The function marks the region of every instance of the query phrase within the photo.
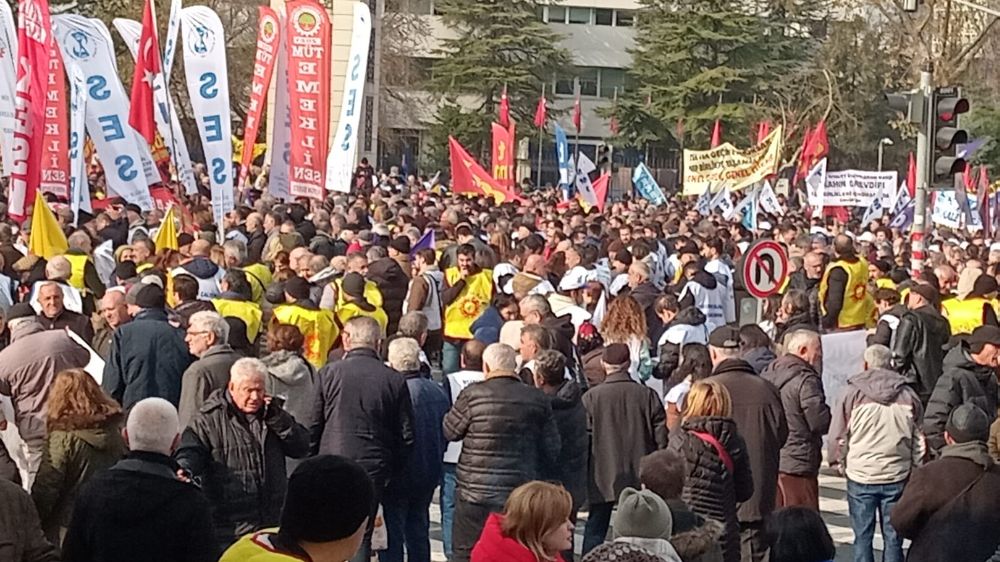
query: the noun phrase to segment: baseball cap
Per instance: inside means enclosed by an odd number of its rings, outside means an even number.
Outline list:
[[[738,329],[734,327],[725,325],[717,328],[710,333],[708,342],[710,346],[723,349],[738,349],[740,344],[740,335]]]

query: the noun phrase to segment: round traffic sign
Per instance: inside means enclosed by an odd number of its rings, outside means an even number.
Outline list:
[[[782,246],[773,240],[763,240],[754,244],[747,250],[743,262],[742,269],[744,284],[748,293],[757,298],[766,298],[777,293],[785,283],[788,275],[788,260],[786,252]]]

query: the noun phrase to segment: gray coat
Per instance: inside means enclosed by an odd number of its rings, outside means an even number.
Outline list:
[[[289,351],[277,351],[261,359],[269,369],[266,384],[267,394],[285,399],[284,409],[305,427],[310,427],[310,416],[315,397],[316,373],[312,366],[303,358],[301,354]]]
[[[230,370],[233,364],[243,356],[235,351],[227,344],[214,346],[208,350],[185,370],[182,377],[180,400],[178,408],[178,412],[181,428],[186,427],[194,416],[198,413],[205,401],[214,391],[226,388],[230,377]]]
[[[639,464],[642,457],[668,445],[668,436],[664,409],[655,391],[634,381],[626,371],[610,372],[602,384],[593,388],[583,395],[583,403],[587,413],[587,426],[590,433],[590,464],[588,490],[588,499],[591,504],[614,502],[625,487],[639,487]]]
[[[781,451],[779,469],[781,473],[809,476],[817,475],[822,459],[822,439],[829,429],[831,421],[831,411],[826,402],[821,376],[812,365],[793,355],[784,355],[773,362],[759,375],[776,386],[780,393],[788,429],[788,437]]]

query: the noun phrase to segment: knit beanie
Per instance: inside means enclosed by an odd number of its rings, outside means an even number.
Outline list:
[[[658,538],[667,539],[671,537],[673,529],[673,518],[668,506],[663,499],[650,490],[637,490],[628,486],[622,492],[619,498],[613,524],[615,537],[632,537],[653,539]]]
[[[354,534],[366,519],[374,513],[374,494],[372,482],[366,471],[355,461],[336,455],[320,455],[305,460],[297,467],[289,479],[280,521],[280,534],[293,540],[320,543],[342,540]]]

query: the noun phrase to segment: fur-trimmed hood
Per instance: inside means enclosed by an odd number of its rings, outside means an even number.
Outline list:
[[[719,540],[723,536],[724,526],[716,520],[706,519],[703,524],[690,530],[672,535],[670,541],[676,551],[681,557],[684,562],[722,562],[723,558]]]

